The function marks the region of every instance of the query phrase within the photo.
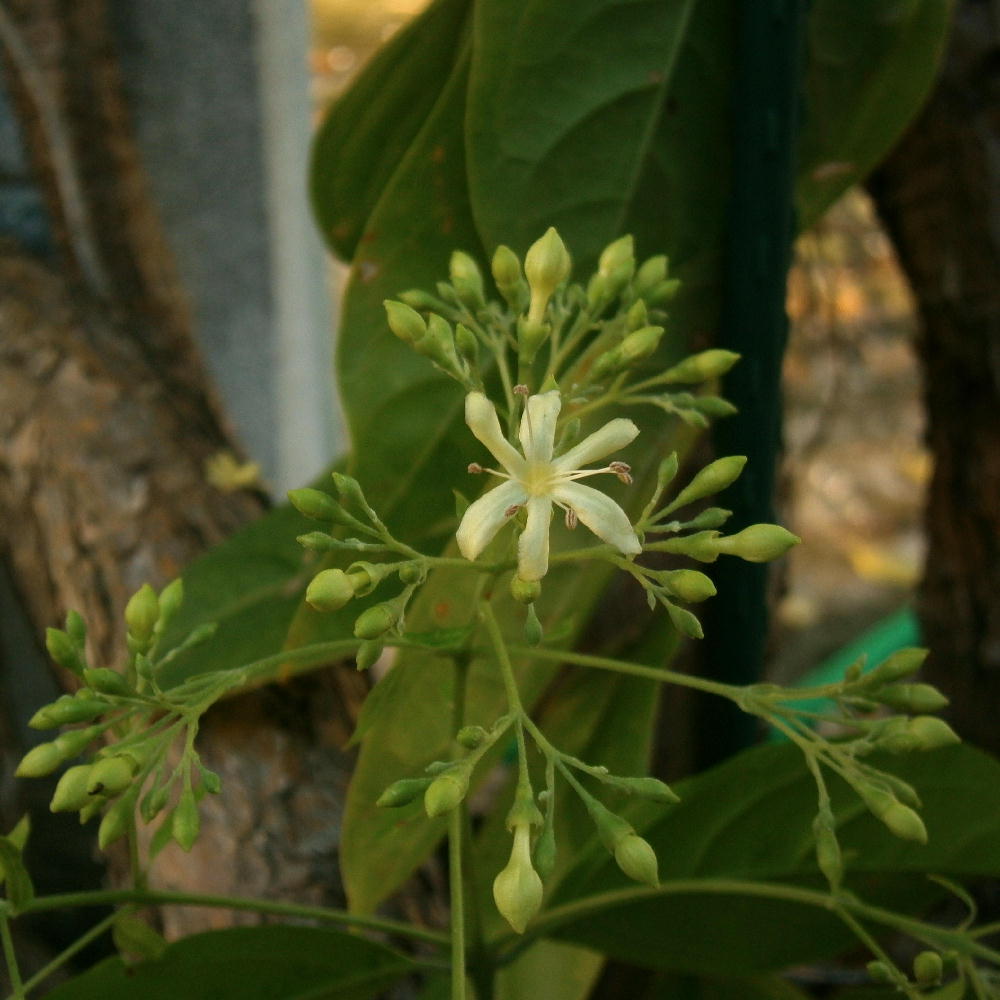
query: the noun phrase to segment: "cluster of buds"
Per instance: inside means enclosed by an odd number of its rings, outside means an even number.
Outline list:
[[[103,812],[97,836],[102,849],[132,829],[137,808],[144,821],[151,822],[170,804],[175,785],[183,779],[183,789],[158,833],[160,846],[173,839],[189,850],[198,833],[197,799],[206,791],[219,791],[219,778],[199,763],[191,750],[169,775],[165,758],[170,746],[189,722],[173,703],[162,700],[156,676],[160,668],[184,650],[209,638],[215,626],[201,626],[161,658],[157,651],[166,628],[183,601],[183,584],[176,579],[158,594],[148,583],[132,596],[125,610],[129,655],[123,671],[91,666],[86,655],[86,626],[78,612],[68,614],[65,630],[49,629],[45,641],[53,661],[76,676],[81,685],[73,695],[64,695],[38,710],[28,724],[37,730],[64,728],[53,740],[37,745],[25,755],[16,772],[20,777],[44,777],[86,754],[90,760],[70,766],[60,776],[50,804],[52,812],[78,812],[82,823]],[[192,770],[197,768],[198,782],[193,781]]]
[[[365,498],[359,483],[351,477],[335,472],[333,478],[340,499],[313,487],[289,491],[289,500],[298,511],[310,519],[325,523],[327,530],[310,532],[297,537],[306,550],[322,553],[355,552],[375,553],[395,558],[386,562],[354,561],[345,567],[329,566],[319,571],[308,584],[305,597],[308,604],[320,613],[338,612],[355,599],[369,597],[389,576],[396,576],[405,587],[398,595],[364,609],[354,622],[354,636],[361,641],[356,660],[359,671],[367,669],[380,657],[389,638],[403,631],[405,609],[413,593],[427,578],[427,561],[421,555],[395,539]],[[342,537],[344,528],[354,531],[362,537]]]

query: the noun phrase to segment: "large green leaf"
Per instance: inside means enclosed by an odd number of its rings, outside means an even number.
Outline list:
[[[553,902],[556,911],[540,920],[539,930],[638,964],[691,972],[740,975],[776,969],[834,953],[845,945],[845,930],[827,910],[802,902],[756,896],[736,884],[743,881],[817,885],[809,818],[815,810],[815,788],[793,747],[766,747],[747,752],[679,787],[682,803],[662,810],[646,809],[647,823],[637,823],[660,857],[661,891],[633,891],[604,851],[597,847],[563,883]],[[914,900],[926,895],[927,882],[911,878],[928,872],[960,878],[994,875],[1000,870],[1000,763],[977,751],[961,746],[891,762],[893,771],[919,788],[930,839],[926,846],[896,840],[874,819],[839,780],[830,788],[853,887],[863,897]]]
[[[578,259],[592,264],[603,245],[623,230],[685,39],[694,1],[637,3],[632,0],[579,0],[571,5],[559,0],[479,0],[474,9],[474,48],[466,138],[473,212],[487,246],[504,241],[523,251],[548,225],[556,225]]]
[[[335,252],[347,261],[353,257],[370,216],[400,162],[431,111],[453,66],[470,0],[437,0],[402,30],[375,55],[349,89],[328,112],[314,139],[310,181],[313,206],[321,232]]]
[[[803,124],[799,144],[800,167],[796,198],[800,227],[807,228],[851,185],[863,179],[882,159],[923,104],[933,82],[947,33],[952,0],[884,0],[878,3],[859,3],[854,0],[815,0],[810,6],[804,88]]]
[[[118,958],[105,959],[91,970],[48,993],[49,1000],[177,1000],[275,1000],[364,1000],[381,995],[390,985],[414,970],[415,964],[404,956],[364,938],[338,931],[304,927],[272,926],[215,931],[194,935],[169,946],[161,958],[127,966]]]

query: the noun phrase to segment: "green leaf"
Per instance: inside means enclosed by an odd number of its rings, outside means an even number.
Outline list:
[[[776,977],[756,977],[733,979],[722,979],[687,976],[665,975],[657,976],[651,988],[643,994],[641,1000],[807,1000],[808,995],[786,980]]]
[[[499,971],[496,983],[496,1000],[523,1000],[541,995],[540,985],[544,984],[544,1000],[586,1000],[604,964],[603,956],[588,950],[556,942],[540,941],[532,946],[512,963]]]
[[[602,849],[596,846],[561,886],[552,902],[555,912],[539,920],[538,929],[627,961],[681,971],[739,975],[772,970],[834,954],[850,939],[836,919],[822,908],[796,901],[752,895],[743,882],[818,886],[810,827],[816,791],[796,749],[769,747],[751,750],[678,787],[682,802],[665,810],[643,805],[632,814],[633,823],[656,850],[660,861],[661,890],[633,890]],[[931,840],[926,847],[892,838],[839,779],[831,788],[839,835],[848,861],[848,883],[862,898],[926,900],[934,884],[914,876],[929,872],[959,878],[989,875],[1000,868],[1000,764],[978,751],[962,746],[892,761],[892,771],[918,787]]]
[[[858,3],[854,0],[815,0],[810,7],[808,23],[808,52],[805,71],[803,125],[799,141],[799,174],[796,197],[800,228],[808,228],[849,187],[864,178],[886,154],[925,101],[933,82],[946,37],[952,3],[947,0],[889,0],[879,3]]]
[[[474,49],[467,124],[470,190],[475,218],[487,247],[505,241],[521,252],[550,225],[555,225],[577,259],[591,264],[604,245],[623,231],[671,84],[695,4],[690,0],[674,3],[636,3],[631,0],[583,0],[569,5],[561,0],[480,0],[474,8]]]
[[[10,837],[0,837],[0,884],[6,884],[6,897],[16,911],[29,903],[35,895],[31,878],[23,862],[21,847]]]
[[[310,181],[313,206],[321,232],[335,252],[345,260],[352,259],[373,210],[399,164],[431,112],[458,53],[469,0],[436,0],[378,51],[346,93],[332,105],[314,139]]]
[[[127,966],[120,958],[110,958],[48,994],[50,1000],[174,1000],[181,995],[187,1000],[305,1000],[364,1000],[378,995],[415,967],[409,959],[381,945],[347,933],[303,927],[271,926],[229,929],[193,935],[167,947],[161,958]]]

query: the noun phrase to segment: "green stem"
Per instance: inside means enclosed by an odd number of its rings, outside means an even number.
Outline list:
[[[351,926],[402,936],[438,945],[448,945],[450,936],[442,932],[418,927],[401,921],[353,914],[338,909],[232,896],[148,889],[144,890],[103,890],[88,892],[68,893],[37,897],[21,909],[21,913],[43,912],[60,909],[133,903],[138,904],[206,907],[263,913]]]
[[[5,913],[0,912],[0,937],[13,991],[10,1000],[22,1000],[27,994],[23,983],[11,933],[8,918]]]
[[[35,974],[24,984],[25,992],[31,991],[64,965],[76,954],[107,931],[115,922],[120,914],[116,912],[108,916],[89,929],[67,947]]]
[[[920,1000],[920,996],[913,988],[891,957],[881,946],[878,942],[856,918],[844,909],[837,906],[834,911],[837,915],[869,950],[873,955],[887,967],[891,974],[896,988],[912,1000]]]
[[[449,869],[451,916],[451,1000],[466,1000],[466,957],[463,868],[462,859],[462,810],[458,808],[451,810],[449,818]]]

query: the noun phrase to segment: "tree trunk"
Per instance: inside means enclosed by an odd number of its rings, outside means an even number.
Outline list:
[[[265,497],[258,489],[220,490],[206,478],[205,461],[222,450],[237,451],[193,341],[188,313],[147,189],[130,130],[103,0],[20,0],[0,6],[0,44],[15,105],[52,221],[60,259],[40,262],[14,247],[0,248],[0,546],[36,633],[61,622],[68,608],[84,613],[94,662],[113,665],[124,654],[123,604],[143,581],[159,587],[201,553],[265,511]],[[364,683],[353,670],[300,680],[228,703],[208,714],[200,736],[204,761],[223,776],[223,793],[206,804],[202,838],[190,855],[164,851],[152,881],[170,888],[341,902],[335,848],[342,797],[351,758],[342,750]],[[231,915],[176,909],[163,916],[168,932],[176,934],[231,922]]]
[[[925,674],[952,698],[951,714],[961,734],[972,742],[1000,753],[996,708],[1000,700],[1000,283],[1000,15],[995,4],[964,0],[957,5],[953,29],[940,80],[925,110],[872,181],[871,190],[917,297],[923,328],[919,346],[924,369],[929,445],[935,462],[927,509],[928,552],[919,608],[925,640],[932,652]]]

